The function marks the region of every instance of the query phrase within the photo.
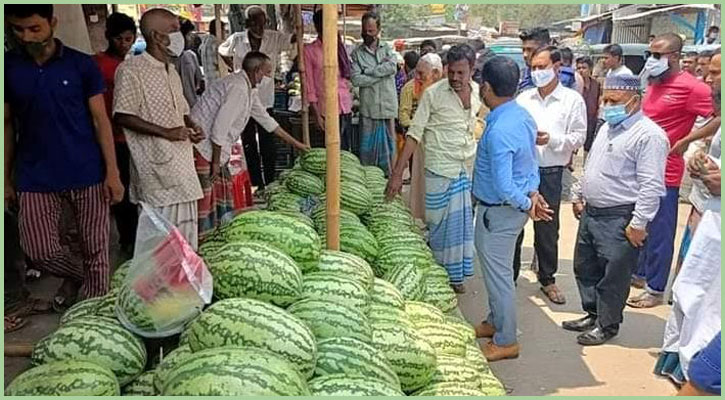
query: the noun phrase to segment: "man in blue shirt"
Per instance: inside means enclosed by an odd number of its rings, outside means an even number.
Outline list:
[[[65,46],[52,36],[58,20],[53,17],[53,5],[18,4],[5,6],[6,20],[21,47],[5,54],[5,206],[19,204],[19,224],[22,248],[35,265],[65,280],[55,299],[56,308],[65,308],[74,300],[79,290],[81,298],[100,296],[107,292],[109,283],[109,204],[121,201],[123,190],[116,162],[111,127],[106,111],[103,94],[105,87],[100,71],[90,56]],[[59,228],[64,201],[71,205],[81,240],[82,266],[76,262],[76,257],[61,246]]]
[[[516,240],[529,217],[536,219],[551,219],[551,210],[538,192],[539,174],[536,147],[537,128],[533,119],[527,111],[513,100],[517,90],[519,71],[514,61],[507,57],[497,56],[492,58],[484,65],[479,78],[480,94],[483,101],[491,111],[486,120],[486,130],[479,142],[476,155],[473,185],[473,195],[476,201],[475,246],[482,264],[489,300],[490,313],[487,319],[475,328],[477,337],[491,337],[492,341],[483,345],[482,352],[489,361],[518,357],[519,350],[516,334],[516,317],[514,283],[512,265]]]

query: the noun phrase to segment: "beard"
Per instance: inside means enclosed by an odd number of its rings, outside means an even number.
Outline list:
[[[51,30],[49,36],[45,39],[41,41],[35,42],[21,42],[22,47],[31,57],[35,58],[42,57],[45,53],[46,49],[53,39],[54,30]]]
[[[364,44],[369,46],[370,45],[375,42],[376,38],[373,36],[367,35],[363,35],[362,37]]]

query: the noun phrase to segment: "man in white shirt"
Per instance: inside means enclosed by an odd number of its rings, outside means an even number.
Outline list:
[[[535,238],[534,245],[539,267],[538,278],[542,290],[551,301],[557,304],[565,303],[565,298],[556,285],[554,275],[557,271],[558,261],[559,211],[562,189],[562,179],[564,168],[569,163],[574,152],[583,145],[586,137],[587,121],[586,108],[583,98],[575,90],[564,87],[558,80],[561,53],[557,48],[551,46],[538,49],[534,52],[531,59],[532,79],[536,87],[525,90],[515,100],[531,114],[537,125],[537,145],[540,179],[539,191],[554,212],[553,219],[549,221],[539,221],[534,223]],[[523,231],[518,240],[514,261],[514,277],[518,277]]]
[[[607,69],[607,76],[614,75],[612,76],[623,75],[631,75],[633,74],[631,70],[623,64],[624,60],[623,49],[619,44],[611,44],[604,48],[603,53],[605,57],[604,60],[604,64]]]
[[[228,64],[232,65],[235,72],[241,72],[243,59],[251,51],[258,51],[268,56],[274,69],[276,69],[281,51],[294,51],[295,35],[277,31],[266,29],[267,17],[265,9],[256,5],[245,8],[245,13],[247,29],[233,34],[223,43],[219,47],[218,51]],[[251,120],[242,133],[245,154],[249,167],[251,179],[254,186],[262,187],[274,181],[276,152],[275,142],[272,136],[264,134],[262,126]],[[267,109],[271,109],[274,104],[274,79],[266,76],[257,88],[262,105]],[[259,143],[256,141],[259,134]]]

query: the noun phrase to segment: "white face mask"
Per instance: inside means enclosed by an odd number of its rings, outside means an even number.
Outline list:
[[[655,59],[654,57],[650,56],[647,60],[644,67],[644,71],[651,77],[657,77],[665,73],[669,68],[668,60],[664,57],[660,57],[659,59]]]
[[[177,32],[173,32],[169,34],[170,43],[167,47],[168,53],[175,57],[179,57],[182,53],[185,46],[183,34],[178,31]]]
[[[547,86],[554,79],[556,75],[553,68],[547,68],[549,69],[537,70],[533,70],[531,73],[531,77],[533,82],[536,87],[541,88]]]

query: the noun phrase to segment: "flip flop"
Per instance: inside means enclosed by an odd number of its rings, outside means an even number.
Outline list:
[[[29,321],[16,316],[4,316],[4,333],[8,333],[16,331],[26,326],[29,322]]]
[[[540,289],[552,303],[556,304],[561,305],[566,303],[566,298],[554,284],[544,287],[542,286]]]
[[[641,295],[634,298],[629,299],[626,304],[633,308],[645,309],[643,308],[651,308],[664,304],[663,296],[657,296],[646,292]]]

